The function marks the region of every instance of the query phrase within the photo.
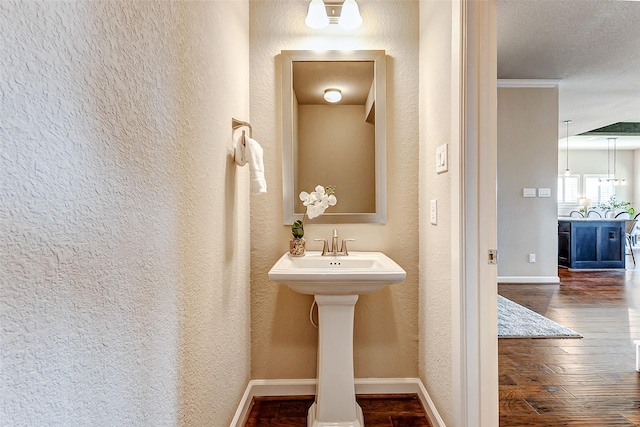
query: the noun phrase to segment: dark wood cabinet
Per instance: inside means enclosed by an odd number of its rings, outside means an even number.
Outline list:
[[[558,265],[573,269],[625,269],[625,220],[607,219],[585,219],[573,218],[571,219],[559,219],[558,224]]]

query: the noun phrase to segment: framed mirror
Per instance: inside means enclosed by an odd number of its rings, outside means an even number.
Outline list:
[[[283,189],[283,223],[289,224],[302,217],[306,209],[298,197],[301,191],[313,192],[317,185],[334,186],[338,203],[320,216],[313,219],[313,223],[386,223],[386,58],[384,50],[364,50],[360,51],[282,51]],[[324,94],[332,89],[342,98],[337,102],[326,101]]]

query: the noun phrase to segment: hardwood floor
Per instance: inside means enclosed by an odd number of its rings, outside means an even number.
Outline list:
[[[399,395],[357,395],[357,401],[363,411],[366,427],[432,427],[416,394],[401,394]],[[314,400],[314,396],[296,396],[292,397],[268,397],[256,398],[245,427],[271,426],[307,427],[307,412]]]
[[[640,374],[635,371],[635,354],[634,339],[640,339],[640,270],[629,270],[621,272],[571,272],[560,268],[561,285],[498,285],[500,294],[583,334],[583,339],[499,339],[499,368],[500,426],[640,426]]]

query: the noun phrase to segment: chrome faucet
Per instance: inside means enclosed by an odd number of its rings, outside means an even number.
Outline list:
[[[340,249],[338,249],[338,230],[334,228],[332,238],[331,245],[330,248],[327,239],[319,238],[314,239],[314,241],[322,241],[323,243],[322,256],[331,255],[335,256],[340,255],[348,256],[347,241],[354,241],[357,239],[351,238],[347,238],[343,239],[342,244]]]

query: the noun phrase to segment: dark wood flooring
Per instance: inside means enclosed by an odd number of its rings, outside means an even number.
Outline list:
[[[366,427],[432,427],[416,394],[401,394],[399,395],[357,395],[357,402],[362,408]],[[314,396],[299,396],[289,397],[262,397],[254,399],[254,403],[245,427],[270,426],[307,427],[307,412],[314,400]]]
[[[635,354],[634,339],[640,339],[640,270],[630,270],[619,272],[571,272],[560,268],[561,285],[498,285],[500,294],[580,333],[583,339],[499,339],[499,371],[500,427],[554,426],[640,426],[640,374],[635,371]]]

